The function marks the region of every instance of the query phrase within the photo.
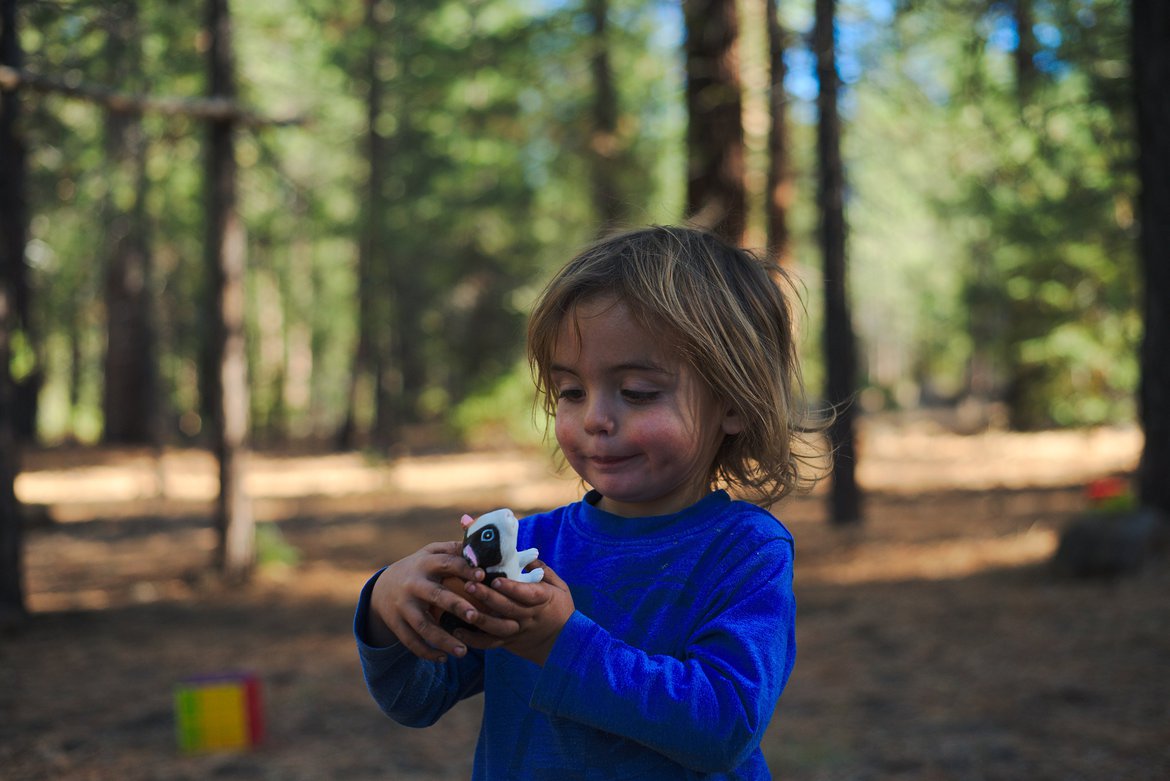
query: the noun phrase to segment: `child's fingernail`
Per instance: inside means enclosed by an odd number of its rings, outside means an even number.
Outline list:
[[[464,646],[457,646],[454,650],[455,656],[462,657],[466,654],[467,650]]]
[[[468,610],[465,614],[465,619],[469,622],[474,620],[476,614],[474,610]]]

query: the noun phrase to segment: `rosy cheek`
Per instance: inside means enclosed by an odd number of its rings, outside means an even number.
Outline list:
[[[554,426],[554,435],[560,448],[567,451],[569,449],[573,439],[572,435],[574,428],[570,420],[571,415],[564,411],[559,411],[555,419]]]

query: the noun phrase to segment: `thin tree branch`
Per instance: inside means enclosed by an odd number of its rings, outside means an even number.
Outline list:
[[[41,92],[57,93],[99,104],[111,111],[132,114],[156,113],[171,116],[185,116],[214,121],[228,121],[250,127],[300,125],[308,121],[303,115],[280,118],[262,116],[243,108],[233,100],[222,98],[190,98],[141,96],[65,80],[56,79],[0,65],[0,90],[11,91],[21,86]]]

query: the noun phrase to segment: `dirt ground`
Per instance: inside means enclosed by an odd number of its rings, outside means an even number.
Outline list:
[[[402,729],[382,717],[364,690],[350,633],[354,597],[371,571],[433,539],[451,538],[459,515],[504,506],[528,512],[577,497],[577,485],[553,474],[546,456],[511,452],[427,456],[380,463],[354,455],[252,458],[248,484],[261,525],[266,561],[251,585],[228,591],[208,572],[214,541],[208,509],[215,483],[212,460],[201,452],[78,451],[29,452],[17,490],[26,502],[46,506],[49,516],[34,519],[27,538],[26,577],[32,619],[24,629],[0,637],[0,780],[50,779],[457,779],[468,778],[482,702],[470,699],[428,731]],[[867,493],[865,526],[843,533],[825,524],[822,494],[788,500],[776,509],[797,537],[798,662],[762,745],[776,778],[798,781],[892,779],[1164,780],[1170,777],[1170,563],[1158,558],[1136,575],[1116,581],[1073,581],[1057,577],[1048,565],[1061,527],[1086,507],[1085,481],[1134,468],[1141,436],[1131,430],[956,437],[926,426],[890,428],[874,424],[865,428],[859,474]],[[176,749],[174,685],[189,676],[227,670],[254,670],[262,682],[268,739],[256,751],[187,756]]]

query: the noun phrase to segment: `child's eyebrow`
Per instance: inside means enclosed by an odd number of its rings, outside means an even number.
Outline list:
[[[627,362],[616,366],[611,369],[615,372],[630,371],[637,371],[669,375],[674,373],[667,368],[653,362]]]
[[[636,371],[667,375],[672,375],[675,373],[667,368],[653,362],[648,361],[646,362],[626,362],[608,368],[610,372],[617,373],[631,371]],[[563,373],[576,375],[577,373],[573,368],[559,364],[554,363],[549,366],[550,373]]]

